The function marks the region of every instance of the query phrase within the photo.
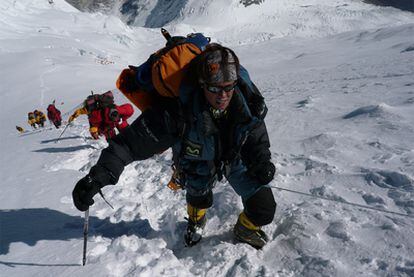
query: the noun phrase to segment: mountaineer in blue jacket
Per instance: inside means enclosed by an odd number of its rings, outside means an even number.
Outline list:
[[[110,141],[109,146],[103,150],[97,164],[91,168],[90,173],[77,183],[73,191],[74,204],[80,211],[85,211],[94,203],[93,196],[99,192],[101,188],[109,184],[116,184],[125,166],[133,161],[144,160],[171,147],[173,151],[173,157],[177,180],[186,190],[187,210],[189,217],[184,239],[187,246],[193,246],[201,240],[204,227],[207,221],[207,210],[213,203],[213,187],[215,182],[225,177],[234,190],[241,198],[244,206],[233,229],[234,234],[237,239],[259,249],[265,245],[269,239],[260,227],[272,222],[277,207],[271,190],[268,185],[274,177],[275,167],[271,161],[270,144],[264,120],[267,110],[262,96],[250,79],[246,70],[240,66],[237,56],[232,50],[217,44],[210,44],[191,64],[186,77],[181,86],[179,99],[161,99],[160,104],[144,111],[137,120]]]

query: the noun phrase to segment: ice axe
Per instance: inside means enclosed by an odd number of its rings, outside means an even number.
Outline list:
[[[87,244],[88,233],[89,227],[89,207],[85,212],[84,224],[83,231],[83,237],[84,241],[83,244],[83,254],[82,265],[84,266],[86,263]],[[112,205],[107,201],[103,194],[101,190],[99,190],[99,193],[106,203],[113,209],[114,209]]]
[[[59,136],[55,142],[56,143],[59,141],[63,134],[69,126],[70,124],[69,122],[65,127],[64,129]]]
[[[164,37],[167,41],[170,41],[171,37],[172,38],[168,31],[166,29],[162,28],[161,27],[161,32]]]
[[[86,263],[86,259],[87,245],[87,241],[89,225],[89,210],[88,208],[85,212],[84,226],[83,231],[83,236],[84,240],[83,245],[83,256],[82,265],[84,266]]]

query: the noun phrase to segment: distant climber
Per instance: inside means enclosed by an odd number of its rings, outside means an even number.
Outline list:
[[[44,127],[44,123],[46,122],[46,117],[45,115],[42,111],[36,110],[33,112],[36,124],[41,127]]]
[[[90,95],[84,102],[82,107],[76,110],[69,118],[68,122],[71,123],[79,116],[83,114],[88,115],[88,119],[90,127],[89,132],[94,139],[99,139],[99,136],[104,136],[108,140],[113,138],[116,134],[115,127],[120,133],[128,124],[127,119],[133,115],[134,110],[131,104],[115,105],[113,95],[111,91],[105,92],[107,93]]]
[[[57,128],[59,128],[60,127],[62,123],[61,114],[60,110],[57,109],[55,105],[55,101],[53,101],[53,103],[48,106],[47,109],[47,116],[51,123]]]
[[[33,129],[37,129],[35,116],[33,112],[29,112],[28,115],[28,123]]]

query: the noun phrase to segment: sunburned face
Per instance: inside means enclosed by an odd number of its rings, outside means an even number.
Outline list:
[[[206,84],[203,86],[204,94],[207,100],[212,107],[216,109],[223,110],[227,109],[233,95],[235,86],[236,86],[236,82],[230,81],[231,82],[226,82],[215,84]]]

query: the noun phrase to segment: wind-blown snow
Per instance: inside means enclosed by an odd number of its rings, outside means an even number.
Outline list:
[[[165,186],[170,177],[171,152],[167,151],[148,160],[128,165],[116,186],[105,187],[104,195],[114,207],[113,211],[98,195],[91,210],[87,266],[81,267],[83,215],[74,208],[71,197],[73,186],[94,165],[107,142],[90,140],[86,118],[79,117],[56,144],[56,139],[62,131],[48,125],[44,130],[18,135],[14,125],[30,128],[26,123],[27,111],[44,108],[55,99],[66,118],[90,91],[112,90],[119,71],[129,64],[139,64],[164,42],[157,30],[127,27],[119,19],[98,14],[80,13],[61,0],[55,0],[53,6],[42,0],[3,1],[0,6],[0,92],[3,102],[0,112],[1,124],[0,267],[1,276],[328,276],[414,276],[414,270],[414,82],[414,15],[389,8],[376,8],[354,1],[330,1],[331,9],[323,5],[304,8],[301,1],[289,1],[290,12],[282,13],[287,21],[303,24],[296,16],[306,9],[309,22],[315,22],[325,14],[330,30],[314,28],[292,32],[272,20],[262,28],[258,25],[265,15],[247,29],[243,22],[233,22],[225,32],[218,24],[205,25],[209,16],[204,12],[204,25],[194,25],[197,13],[170,27],[176,31],[207,31],[216,40],[232,45],[266,99],[269,109],[266,121],[272,145],[271,150],[278,173],[271,185],[341,201],[346,201],[405,214],[412,217],[387,214],[273,189],[278,206],[274,222],[264,228],[272,240],[259,252],[246,244],[234,243],[231,230],[242,207],[241,201],[226,182],[216,184],[214,204],[208,212],[209,219],[203,241],[193,248],[184,248],[182,238],[186,216],[184,192],[173,193]],[[351,24],[342,17],[331,17],[332,12],[351,8],[360,14]],[[257,39],[258,34],[268,32],[272,25],[276,35],[271,40]],[[252,6],[266,15],[271,1],[265,1],[261,6]],[[238,13],[240,6],[229,6],[221,14]],[[122,103],[128,101],[117,92],[115,101]]]

